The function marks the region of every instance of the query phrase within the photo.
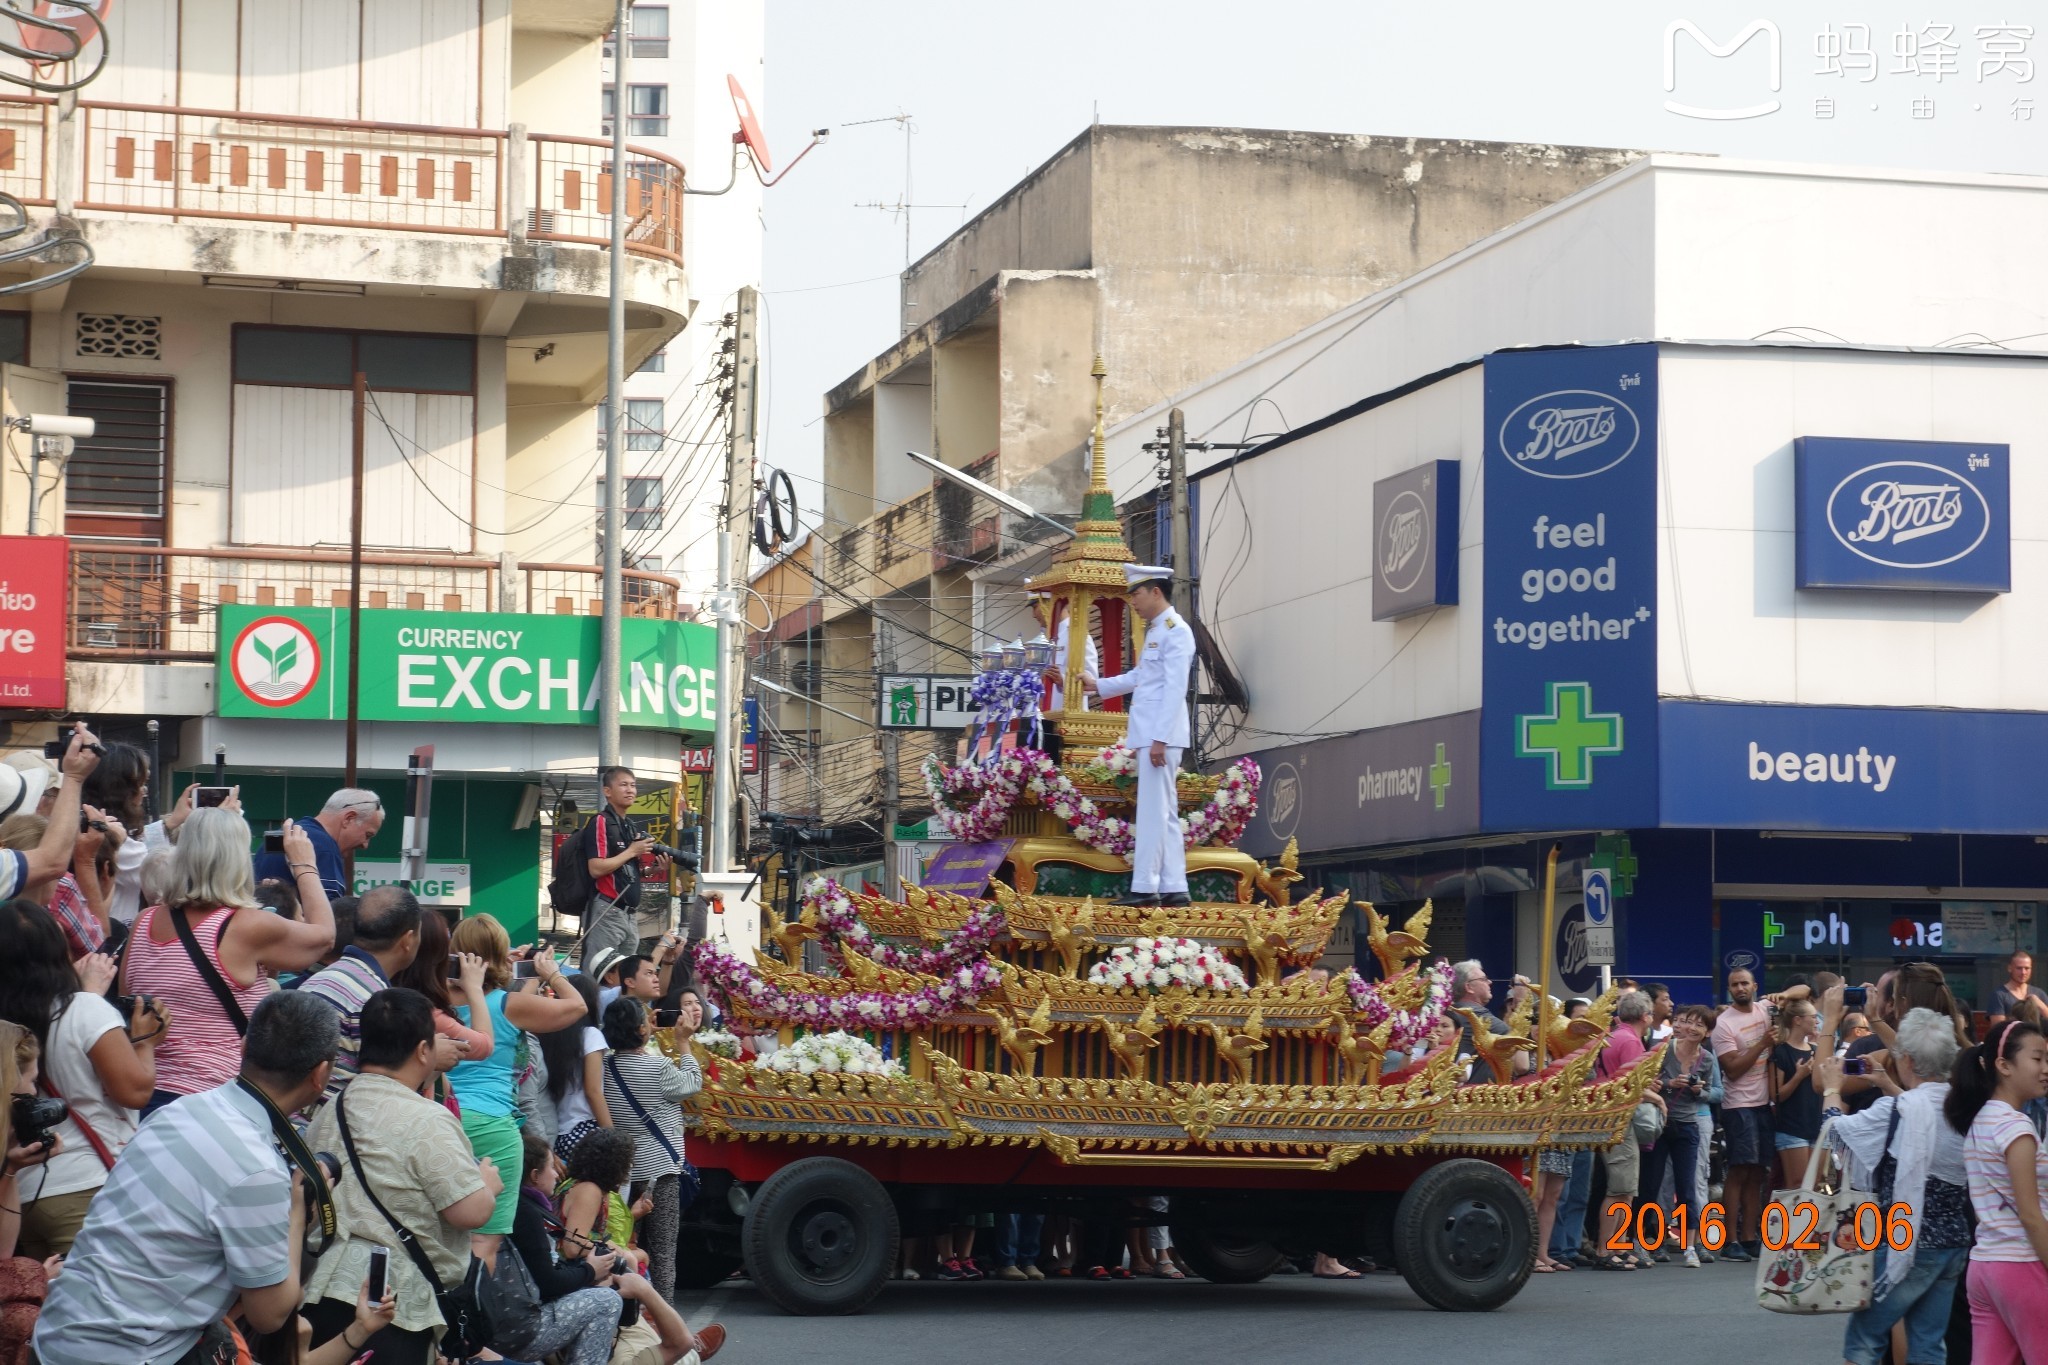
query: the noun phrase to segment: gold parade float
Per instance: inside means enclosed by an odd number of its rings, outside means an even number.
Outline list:
[[[741,1048],[730,1034],[692,1041],[705,1078],[693,1102],[692,1158],[747,1191],[745,1260],[770,1297],[795,1312],[851,1311],[867,1299],[836,1290],[817,1215],[757,1231],[777,1182],[832,1155],[849,1187],[816,1207],[846,1208],[867,1185],[906,1210],[932,1190],[1203,1189],[1219,1208],[1232,1190],[1356,1195],[1361,1209],[1422,1191],[1432,1167],[1483,1168],[1497,1251],[1462,1294],[1455,1248],[1398,1255],[1409,1282],[1440,1307],[1493,1307],[1527,1277],[1526,1194],[1514,1179],[1538,1150],[1601,1147],[1623,1138],[1662,1053],[1607,1082],[1592,1076],[1613,998],[1576,1022],[1525,1001],[1498,1035],[1475,1016],[1473,1077],[1459,1055],[1448,964],[1429,958],[1429,904],[1396,926],[1365,902],[1355,907],[1376,971],[1316,971],[1351,897],[1306,888],[1293,845],[1269,866],[1230,846],[1256,803],[1257,771],[1246,761],[1217,776],[1180,776],[1192,902],[1184,906],[1122,904],[1132,794],[1122,712],[1083,709],[1078,686],[1064,688],[1064,708],[1046,718],[1060,743],[1057,761],[1028,743],[1030,725],[928,778],[940,826],[997,851],[977,894],[907,886],[900,901],[823,880],[806,887],[799,914],[768,915],[753,957],[704,944],[696,970],[742,1038],[775,1039],[777,1051]],[[1090,624],[1111,660],[1143,625],[1123,612],[1125,547],[1107,483],[1099,405],[1089,491],[1074,541],[1032,586],[1070,622]],[[1214,1279],[1259,1279],[1225,1254],[1229,1238],[1213,1237],[1201,1272]],[[1058,668],[1066,680],[1082,674],[1083,632],[1074,628]],[[1181,1194],[1174,1194],[1176,1242],[1200,1236]]]

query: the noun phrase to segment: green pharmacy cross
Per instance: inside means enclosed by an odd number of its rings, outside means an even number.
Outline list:
[[[1785,927],[1779,923],[1774,913],[1767,910],[1763,917],[1763,945],[1767,951],[1772,948],[1780,937],[1785,934]]]
[[[1584,790],[1593,784],[1593,756],[1619,754],[1623,747],[1623,717],[1618,713],[1604,713],[1593,710],[1590,685],[1584,682],[1553,682],[1547,685],[1548,715],[1517,715],[1517,757],[1546,759],[1546,786],[1553,790]]]
[[[1435,743],[1434,761],[1428,770],[1428,780],[1433,796],[1435,810],[1443,810],[1446,805],[1447,792],[1452,779],[1452,768],[1447,760],[1445,743]]]
[[[1603,868],[1610,872],[1614,896],[1621,898],[1631,895],[1639,869],[1639,861],[1633,853],[1630,838],[1626,833],[1598,836],[1595,841],[1594,854],[1589,861],[1591,866]]]

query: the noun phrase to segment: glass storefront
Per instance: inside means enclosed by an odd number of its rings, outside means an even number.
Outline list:
[[[1755,917],[1761,920],[1765,989],[1777,990],[1795,975],[1829,969],[1854,982],[1875,981],[1880,974],[1904,962],[1927,961],[1942,967],[1962,1008],[1987,1013],[1993,993],[2005,978],[2007,958],[2016,951],[2036,952],[2041,906],[2034,902],[1848,899],[1722,901],[1723,923],[1734,917]]]

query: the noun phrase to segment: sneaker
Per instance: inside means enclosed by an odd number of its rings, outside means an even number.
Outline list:
[[[1700,1268],[1701,1262],[1698,1253],[1694,1248],[1686,1247],[1683,1253],[1683,1264],[1690,1268]]]
[[[999,1268],[995,1273],[994,1278],[1006,1281],[1023,1282],[1029,1278],[1025,1271],[1014,1265],[1006,1265]]]
[[[1716,1259],[1716,1255],[1711,1251],[1702,1246],[1696,1251],[1699,1259],[1703,1265],[1709,1265],[1715,1263]]]
[[[1720,1259],[1730,1262],[1748,1262],[1753,1259],[1739,1242],[1729,1242],[1720,1254]]]
[[[917,1270],[905,1267],[899,1274],[899,1278],[906,1281],[914,1281],[919,1280],[923,1277]]]
[[[965,1281],[971,1277],[978,1278],[978,1274],[965,1269],[957,1258],[943,1262],[936,1273],[936,1279],[943,1281]]]
[[[1750,1241],[1742,1244],[1743,1248],[1751,1261],[1761,1261],[1763,1254],[1763,1250],[1760,1241]]]
[[[1024,1279],[1032,1281],[1043,1281],[1046,1277],[1044,1273],[1036,1264],[1028,1264],[1022,1268]]]

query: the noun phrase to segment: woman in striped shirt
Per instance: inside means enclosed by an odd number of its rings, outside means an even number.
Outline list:
[[[1968,1283],[1973,1329],[1975,1365],[2021,1365],[2042,1360],[2042,1343],[2048,1342],[2048,1158],[2022,1108],[2048,1091],[2048,1040],[2030,1023],[2008,1018],[1981,1044],[1965,1050],[1956,1063],[1944,1109],[1949,1125],[1965,1135],[1964,1155],[1971,1200],[1979,1220]]]
[[[286,854],[300,888],[305,921],[287,920],[261,907],[254,898],[249,828],[238,809],[225,806],[195,809],[184,824],[175,856],[172,894],[167,905],[148,907],[137,916],[121,972],[121,992],[152,995],[170,1005],[171,1025],[157,1051],[156,1090],[144,1115],[179,1098],[234,1081],[242,1059],[242,1035],[258,1003],[275,990],[274,974],[312,967],[331,946],[334,930],[331,910],[319,886],[308,840],[292,826],[286,826]],[[199,969],[178,932],[179,918],[208,966],[227,986],[235,1007],[231,1013]]]

